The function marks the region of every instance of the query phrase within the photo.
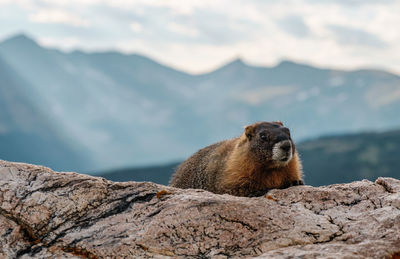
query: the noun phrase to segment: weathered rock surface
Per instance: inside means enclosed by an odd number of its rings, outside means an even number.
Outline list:
[[[199,190],[181,190],[151,183],[141,183],[135,182],[117,183],[94,177],[72,173],[56,173],[44,167],[0,161],[0,258],[92,258],[179,257],[220,258],[233,257],[294,258],[399,258],[400,254],[400,181],[392,178],[379,178],[376,182],[364,181],[320,187],[300,186],[282,190],[274,190],[264,197],[246,198],[214,194]]]

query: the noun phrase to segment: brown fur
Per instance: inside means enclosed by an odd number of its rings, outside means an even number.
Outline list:
[[[302,169],[301,162],[294,145],[291,141],[293,157],[287,164],[276,164],[269,158],[272,151],[267,149],[272,149],[273,141],[267,142],[263,142],[257,138],[256,134],[261,131],[269,135],[270,139],[274,139],[280,134],[286,134],[283,128],[288,131],[281,122],[259,122],[246,127],[245,131],[240,137],[220,142],[202,149],[197,152],[180,165],[170,181],[171,186],[182,188],[189,188],[204,189],[212,192],[221,194],[226,193],[239,196],[258,196],[266,193],[269,189],[278,188],[285,188],[294,185],[303,184],[302,177]],[[262,127],[276,127],[271,129]],[[261,145],[263,150],[259,152]]]

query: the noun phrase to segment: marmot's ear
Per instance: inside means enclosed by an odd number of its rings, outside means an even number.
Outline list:
[[[251,140],[254,135],[255,127],[254,125],[249,125],[245,127],[245,134],[248,139]]]
[[[273,122],[282,126],[284,126],[282,122],[278,120],[279,121],[275,121]]]

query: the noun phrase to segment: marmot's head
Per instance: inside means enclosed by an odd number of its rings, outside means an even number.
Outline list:
[[[291,138],[289,129],[283,126],[282,122],[279,121],[275,122],[260,122],[250,125],[245,128],[245,133],[252,158],[258,162],[263,163],[271,167],[278,167],[287,165],[293,157],[295,150],[295,146]]]

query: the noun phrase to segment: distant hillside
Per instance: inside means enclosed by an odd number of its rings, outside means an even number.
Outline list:
[[[307,183],[316,186],[337,183],[345,183],[357,180],[365,179],[374,180],[379,176],[386,176],[400,179],[400,130],[381,133],[368,133],[326,137],[300,144],[298,148],[302,159]]]
[[[173,163],[169,164],[149,167],[132,168],[112,170],[99,175],[109,180],[116,181],[143,181],[141,182],[148,181],[153,182],[161,184],[168,185],[169,180],[171,176],[175,171],[179,163]]]
[[[367,133],[325,137],[315,140],[307,141],[298,145],[298,149],[303,162],[306,184],[310,185],[317,186],[339,183],[345,183],[365,179],[374,180],[380,176],[394,177],[400,180],[400,130],[381,133]],[[167,184],[171,175],[178,164],[171,164],[173,165],[121,170],[100,175],[114,181],[151,181],[162,184]]]
[[[282,120],[291,130],[297,141],[323,135],[374,129],[381,130],[400,126],[400,77],[383,71],[373,70],[345,71],[319,68],[287,61],[272,67],[251,66],[238,59],[212,72],[200,75],[192,75],[167,67],[141,55],[128,55],[116,52],[99,52],[89,53],[77,51],[67,53],[54,49],[44,48],[25,35],[18,35],[0,43],[0,54],[7,66],[21,78],[20,91],[29,96],[29,100],[58,131],[73,149],[82,150],[79,155],[87,154],[95,159],[94,170],[135,166],[181,160],[205,145],[241,134],[244,125],[258,121]],[[8,109],[16,109],[12,104]],[[0,87],[6,87],[3,82]]]
[[[21,79],[17,73],[11,69],[0,56],[0,159],[19,162],[24,162],[50,166],[56,170],[71,170],[75,169],[86,170],[92,166],[90,156],[83,154],[82,150],[77,149],[76,146],[70,145],[67,138],[52,124],[50,119],[39,110],[34,103],[30,89],[22,88],[28,86],[28,83]]]

